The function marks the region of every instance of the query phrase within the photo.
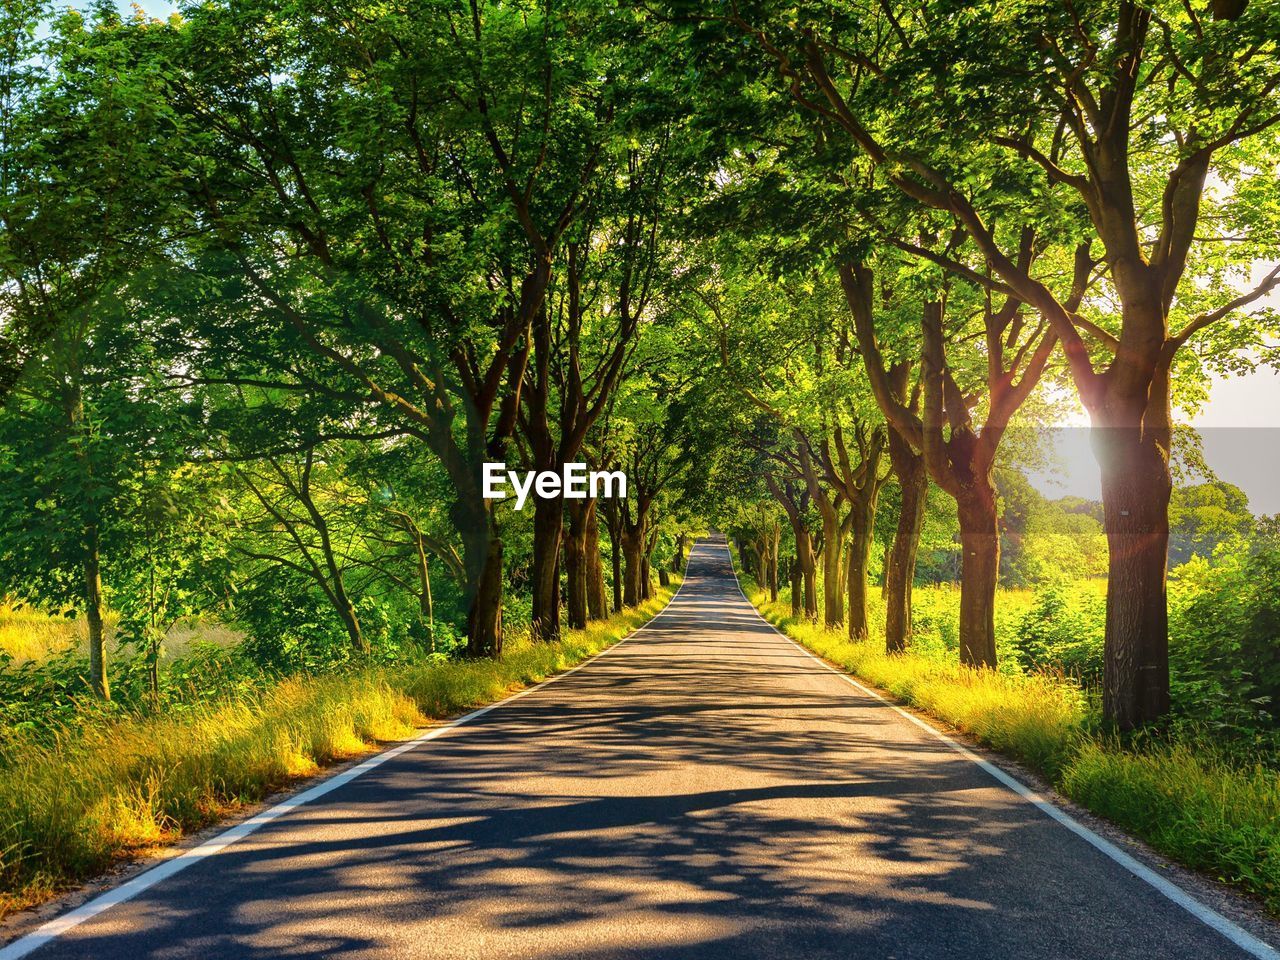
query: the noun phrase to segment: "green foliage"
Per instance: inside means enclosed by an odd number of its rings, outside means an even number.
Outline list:
[[[1255,748],[1263,737],[1273,750],[1280,748],[1280,584],[1280,551],[1271,545],[1252,552],[1244,541],[1234,540],[1219,547],[1211,563],[1197,557],[1175,571],[1172,592],[1170,662],[1176,702],[1181,714],[1191,722]]]
[[[1050,583],[1036,592],[1033,606],[1019,622],[1013,642],[1021,666],[1029,672],[1058,672],[1074,678],[1084,685],[1096,687],[1101,681],[1105,595],[1097,589],[1070,588],[1058,583]]]
[[[1237,486],[1219,480],[1176,487],[1170,500],[1170,538],[1169,557],[1171,567],[1177,567],[1194,557],[1209,558],[1219,545],[1232,538],[1247,535],[1254,527],[1254,517],[1249,508],[1248,497]]]

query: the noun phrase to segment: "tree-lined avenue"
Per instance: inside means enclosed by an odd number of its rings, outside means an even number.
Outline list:
[[[853,957],[1230,958],[1265,955],[1243,950],[991,778],[983,770],[886,704],[859,691],[764,623],[740,594],[724,543],[717,538],[694,547],[682,590],[651,626],[582,668],[385,763],[67,932],[31,954],[39,958],[485,957],[846,958]]]

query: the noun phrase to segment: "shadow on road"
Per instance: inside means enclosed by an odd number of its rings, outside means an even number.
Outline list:
[[[393,761],[86,925],[56,944],[46,956],[279,958],[332,956],[594,958],[1013,958],[1230,957],[1230,946],[987,778],[978,768],[835,677],[767,627],[741,599],[722,549],[700,547],[678,600],[650,627],[590,666]]]

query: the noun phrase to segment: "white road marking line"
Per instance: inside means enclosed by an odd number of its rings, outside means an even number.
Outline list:
[[[729,553],[735,581],[740,594],[754,614],[774,632],[794,645],[799,651],[863,693],[879,701],[916,726],[924,730],[979,767],[997,781],[1153,888],[1174,903],[1254,957],[1260,960],[1280,960],[1280,952],[1204,904],[1065,812],[1021,782],[963,745],[817,656],[762,616],[744,592]]]
[[[452,731],[500,707],[510,704],[570,675],[611,653],[656,622],[669,611],[689,580],[687,575],[665,606],[646,622],[606,649],[577,665],[524,690],[475,710],[446,724],[434,727],[415,738],[398,744],[263,811],[193,848],[175,856],[68,912],[49,921],[0,950],[0,960],[19,960],[108,909],[131,899],[190,866],[238,842],[279,817],[322,797],[371,771],[385,762]],[[694,543],[687,560],[692,559],[700,544]]]

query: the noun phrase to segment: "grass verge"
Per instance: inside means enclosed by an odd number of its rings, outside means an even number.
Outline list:
[[[1206,738],[1149,739],[1127,743],[1101,732],[1097,710],[1074,682],[1055,677],[976,670],[923,653],[886,654],[882,641],[854,642],[843,634],[791,616],[789,601],[769,602],[767,593],[742,576],[750,601],[775,627],[834,665],[1038,771],[1065,796],[1141,838],[1163,854],[1259,898],[1270,914],[1280,918],[1280,775],[1273,767],[1232,764]]]
[[[420,664],[322,677],[285,680],[247,699],[206,704],[178,714],[127,718],[73,731],[47,745],[21,744],[0,764],[0,916],[39,902],[76,883],[100,873],[119,860],[175,840],[330,764],[368,752],[385,742],[408,738],[421,726],[497,700],[585,660],[633,632],[660,611],[677,588],[678,578],[650,601],[581,630],[568,630],[558,643],[534,643],[526,639],[510,643],[501,660]]]

